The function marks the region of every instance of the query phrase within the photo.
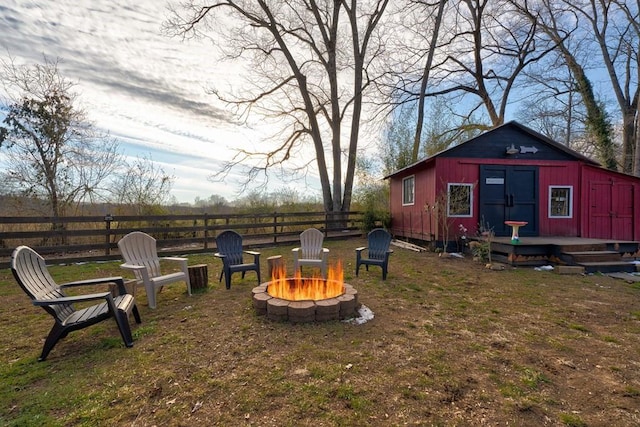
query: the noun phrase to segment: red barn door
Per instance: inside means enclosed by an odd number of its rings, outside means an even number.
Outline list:
[[[634,208],[634,193],[633,185],[628,183],[614,182],[613,180],[608,182],[592,182],[590,188],[590,211],[589,215],[590,231],[590,237],[609,239],[633,240],[634,232],[633,228]]]

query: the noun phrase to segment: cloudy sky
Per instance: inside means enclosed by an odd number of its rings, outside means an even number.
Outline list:
[[[219,170],[222,161],[230,159],[234,149],[242,144],[257,145],[266,131],[240,123],[212,96],[207,94],[205,88],[211,87],[226,88],[238,83],[237,76],[242,72],[242,68],[220,63],[210,41],[186,41],[161,35],[160,28],[167,15],[165,2],[156,0],[45,0],[35,1],[3,0],[0,6],[0,56],[6,58],[10,55],[19,63],[43,62],[44,54],[50,59],[59,59],[63,76],[75,83],[83,107],[96,125],[118,139],[123,153],[131,158],[149,156],[176,178],[173,193],[180,202],[192,202],[197,197],[206,198],[215,193],[233,201],[238,195],[238,177],[230,174],[223,183],[209,181],[207,177]],[[275,182],[276,189],[284,184]]]

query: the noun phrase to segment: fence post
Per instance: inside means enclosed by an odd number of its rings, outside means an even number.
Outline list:
[[[113,220],[113,216],[110,214],[106,214],[104,218],[106,230],[105,237],[105,256],[109,256],[110,254],[110,247],[111,227],[111,223]]]
[[[325,237],[328,236],[329,232],[329,216],[327,211],[324,212],[325,217],[324,222],[325,223],[324,227]]]
[[[274,219],[273,228],[273,235],[274,235],[273,239],[273,243],[276,244],[277,244],[277,221],[278,215],[277,217],[277,212],[274,212],[274,214],[273,221]]]
[[[204,220],[204,248],[205,250],[208,249],[208,214],[206,213],[205,212],[203,222]]]

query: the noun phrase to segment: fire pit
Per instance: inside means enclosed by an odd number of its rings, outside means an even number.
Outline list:
[[[351,285],[344,283],[341,264],[329,268],[327,279],[318,277],[302,278],[299,270],[293,278],[287,277],[284,267],[278,268],[274,273],[271,281],[261,284],[252,290],[254,307],[258,315],[266,315],[270,320],[279,321],[288,321],[296,323],[337,320],[349,318],[356,315],[358,306],[358,293]]]

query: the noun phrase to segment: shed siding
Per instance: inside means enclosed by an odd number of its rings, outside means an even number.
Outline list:
[[[478,215],[479,207],[479,195],[478,182],[480,169],[478,165],[484,161],[480,159],[446,158],[436,158],[437,180],[436,187],[438,193],[447,194],[447,184],[451,183],[464,184],[473,184],[473,192],[472,217],[468,218],[451,218],[452,222],[450,229],[451,239],[455,237],[459,232],[459,226],[462,225],[468,230],[468,234],[472,235],[477,232],[480,220]]]
[[[419,240],[430,241],[435,225],[435,218],[430,218],[430,213],[425,210],[425,205],[432,205],[435,199],[435,192],[434,181],[435,171],[433,167],[427,166],[425,169],[419,170],[394,177],[391,181],[390,190],[390,210],[392,219],[391,232],[396,235]],[[415,197],[413,205],[402,205],[402,180],[407,177],[413,175],[415,178]]]
[[[448,183],[461,183],[474,184],[473,193],[472,216],[453,219],[449,238],[454,238],[462,224],[470,234],[476,233],[480,222],[480,165],[513,166],[528,166],[537,168],[537,235],[612,239],[632,241],[640,241],[640,178],[603,169],[591,160],[516,123],[509,123],[390,175],[390,210],[392,217],[392,231],[395,235],[427,241],[443,239],[437,229],[436,214],[427,207],[434,205],[438,194],[446,193]],[[571,216],[566,218],[549,218],[550,186],[571,187],[572,194]],[[415,203],[410,206],[402,206],[402,179],[408,176],[415,176]]]
[[[541,165],[539,168],[539,215],[540,223],[539,236],[579,236],[580,224],[580,206],[579,204],[581,191],[579,175],[580,173],[580,163],[576,162],[558,162],[557,164],[549,165]],[[572,218],[549,218],[549,201],[550,197],[549,190],[550,186],[568,186],[572,187],[573,194],[572,207]]]
[[[547,161],[542,164],[536,161],[487,159],[468,159],[441,158],[437,159],[439,182],[439,191],[446,188],[446,182],[474,183],[474,195],[473,218],[457,220],[469,230],[476,231],[481,220],[479,213],[479,173],[481,164],[492,165],[522,165],[537,166],[539,170],[539,236],[576,236],[579,229],[578,201],[580,192],[579,167],[579,162],[556,161]],[[549,218],[549,185],[560,186],[573,186],[573,218],[553,219]]]
[[[481,164],[517,165],[530,165],[539,167],[539,236],[578,236],[580,228],[580,163],[565,161],[546,161],[542,164],[531,160],[514,160],[438,157],[424,169],[392,177],[390,194],[391,200],[392,232],[396,235],[428,241],[431,233],[440,239],[440,233],[436,229],[435,214],[425,209],[425,205],[434,205],[437,192],[446,192],[447,183],[474,183],[473,198],[473,216],[469,218],[454,218],[450,233],[457,234],[459,225],[465,226],[470,234],[476,233],[481,221],[479,213],[479,173]],[[573,188],[572,218],[549,218],[549,188],[551,186],[569,186]],[[411,175],[415,176],[415,204],[410,206],[402,206],[402,179]]]

